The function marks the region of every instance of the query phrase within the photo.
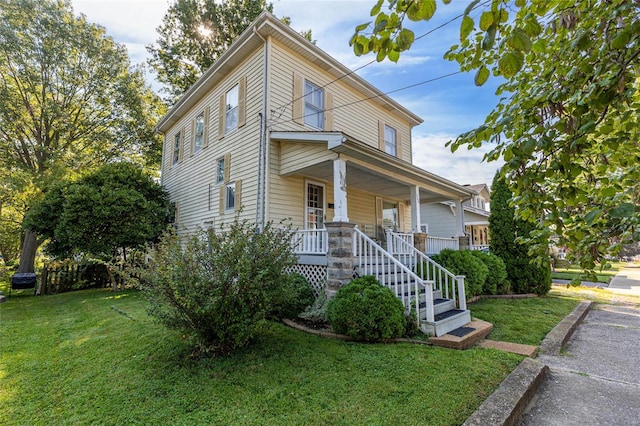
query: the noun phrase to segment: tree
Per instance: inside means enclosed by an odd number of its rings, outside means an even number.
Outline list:
[[[161,138],[153,132],[153,126],[165,111],[164,105],[145,83],[141,71],[132,68],[125,49],[106,35],[104,29],[88,22],[84,16],[76,17],[68,1],[36,0],[0,0],[0,167],[12,174],[18,174],[27,178],[22,188],[15,188],[11,195],[15,202],[26,189],[33,200],[39,197],[46,183],[91,170],[108,161],[125,158],[153,167],[159,163],[161,155]],[[27,229],[23,237],[19,272],[32,272],[35,253],[40,241]]]
[[[585,269],[591,269],[608,255],[615,255],[624,245],[640,240],[640,194],[637,183],[640,173],[639,119],[640,115],[640,24],[638,3],[630,0],[610,1],[579,0],[572,2],[561,0],[534,1],[476,0],[469,4],[461,17],[459,42],[444,57],[458,62],[462,71],[475,71],[475,84],[482,85],[491,75],[504,77],[504,82],[497,90],[503,97],[481,126],[459,136],[451,145],[453,151],[462,146],[477,148],[490,142],[494,148],[484,157],[488,162],[503,157],[506,162],[503,171],[513,192],[517,214],[524,219],[537,221],[537,230],[533,235],[538,253],[544,255],[546,237],[555,233],[559,244],[568,247]],[[411,21],[430,20],[436,12],[436,0],[389,1],[389,10],[382,10],[384,0],[379,0],[370,13],[376,20],[358,26],[350,42],[357,55],[375,52],[378,59],[398,60],[401,52],[410,48],[415,38],[414,33],[403,25],[406,19]],[[477,9],[478,18],[474,19],[471,12]]]
[[[146,46],[148,51],[152,56],[148,63],[156,71],[159,81],[165,85],[165,89],[171,98],[167,100],[172,103],[188,89],[231,45],[240,34],[264,11],[273,12],[273,5],[263,0],[227,0],[222,2],[214,0],[176,0],[169,8],[163,19],[163,23],[157,29],[159,36],[155,45]],[[302,36],[312,41],[311,30],[301,32]],[[281,20],[289,26],[291,21],[287,16]]]
[[[88,254],[108,261],[116,257],[118,252],[122,253],[126,259],[126,249],[140,247],[147,243],[156,240],[166,229],[170,216],[170,204],[167,192],[137,165],[122,162],[104,165],[95,172],[84,177],[75,182],[69,181],[60,183],[46,193],[41,201],[32,206],[26,217],[24,225],[39,236],[48,239],[47,252],[59,257],[67,257],[77,254]]]
[[[516,210],[511,204],[512,194],[504,178],[497,172],[492,184],[492,197],[491,210],[489,218],[490,252],[502,259],[506,267],[508,280],[514,293],[527,293],[546,294],[551,288],[551,271],[548,255],[544,257],[532,256],[530,252],[530,245],[528,239],[530,232],[535,228],[535,224],[517,217]]]

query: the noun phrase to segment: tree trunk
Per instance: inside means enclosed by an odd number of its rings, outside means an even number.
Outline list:
[[[36,251],[41,243],[38,239],[36,234],[29,230],[25,230],[21,253],[19,266],[17,272],[20,273],[24,273],[35,272],[34,267]]]

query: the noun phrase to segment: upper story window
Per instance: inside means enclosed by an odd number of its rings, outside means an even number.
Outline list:
[[[205,116],[204,111],[197,116],[195,120],[194,133],[194,144],[193,149],[195,153],[199,151],[203,148],[204,140]]]
[[[173,157],[173,161],[172,164],[177,164],[180,159],[181,139],[181,134],[179,131],[174,137]]]
[[[225,211],[230,211],[235,210],[236,200],[236,186],[235,181],[226,185],[225,194]]]
[[[393,156],[397,156],[397,133],[395,129],[385,124],[384,129],[384,138],[385,152]]]
[[[216,184],[220,184],[224,182],[225,180],[225,162],[224,158],[221,158],[217,160],[216,173]]]
[[[324,90],[321,88],[308,81],[305,81],[304,92],[304,123],[318,129],[324,129]]]
[[[237,83],[234,87],[229,90],[226,94],[226,106],[225,129],[225,133],[235,129],[238,127],[238,116],[239,94],[239,88]]]

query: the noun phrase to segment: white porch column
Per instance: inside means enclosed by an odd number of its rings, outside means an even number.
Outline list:
[[[349,222],[347,210],[347,196],[346,173],[346,161],[340,158],[336,158],[333,163],[334,185],[334,213],[333,222]]]
[[[456,230],[457,234],[456,235],[457,237],[461,237],[465,236],[464,228],[464,212],[462,204],[462,200],[458,200],[455,202],[456,212]]]
[[[419,190],[419,186],[411,186],[410,189],[410,196],[411,218],[411,229],[413,233],[418,233],[422,232],[421,229],[420,199]]]

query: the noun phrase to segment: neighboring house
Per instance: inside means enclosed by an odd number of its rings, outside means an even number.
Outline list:
[[[412,165],[411,128],[423,122],[420,118],[375,88],[266,11],[259,17],[177,102],[156,127],[164,136],[162,182],[176,206],[176,219],[180,230],[190,232],[201,226],[217,226],[232,221],[235,215],[254,221],[260,226],[269,221],[289,220],[300,233],[296,249],[300,255],[301,270],[313,283],[328,281],[329,290],[343,284],[355,274],[365,272],[363,263],[332,262],[331,245],[347,243],[347,250],[337,251],[352,259],[359,254],[348,239],[329,238],[327,229],[342,224],[365,241],[383,242],[386,228],[402,234],[420,230],[420,204],[449,201],[459,206],[476,192]],[[413,241],[413,237],[404,236],[405,241]],[[336,276],[335,268],[344,270]]]
[[[468,237],[468,243],[463,246],[478,250],[487,249],[489,244],[488,220],[490,212],[490,194],[489,187],[485,184],[465,185],[477,194],[462,203],[462,219],[459,215],[459,206],[450,201],[426,204],[421,205],[421,223],[424,231],[429,235],[432,249],[427,249],[427,253],[437,252],[442,248],[457,248],[461,237]],[[459,224],[461,219],[464,225],[464,233],[462,233]]]

